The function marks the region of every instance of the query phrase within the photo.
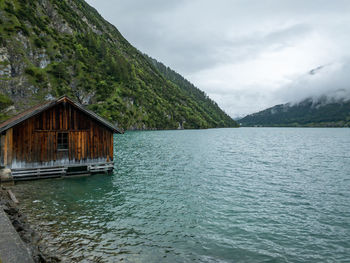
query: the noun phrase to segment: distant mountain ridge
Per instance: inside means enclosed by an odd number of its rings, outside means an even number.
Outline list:
[[[165,71],[159,62],[147,57],[131,45],[116,28],[101,17],[96,10],[82,0],[64,0],[60,1],[50,0],[0,0],[0,121],[36,104],[65,94],[75,99],[119,127],[125,129],[159,129],[237,127],[237,123],[220,109],[212,100],[182,77],[170,69]]]
[[[294,104],[290,103],[278,105],[253,114],[248,115],[237,121],[243,126],[254,126],[277,127],[281,126],[284,127],[350,127],[350,99],[334,99],[324,96],[314,99],[309,98]]]

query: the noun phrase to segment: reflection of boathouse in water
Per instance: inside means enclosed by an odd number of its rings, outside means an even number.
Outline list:
[[[43,177],[53,177],[78,174],[89,174],[95,172],[110,172],[113,168],[113,133],[120,133],[114,126],[86,108],[65,96],[55,100],[34,107],[0,124],[0,142],[1,146],[0,161],[0,165],[8,171],[11,170],[11,174],[14,180],[33,179]]]

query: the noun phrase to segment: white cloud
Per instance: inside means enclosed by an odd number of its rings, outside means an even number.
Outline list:
[[[338,71],[329,70],[327,80],[315,82],[306,88],[301,86],[308,71],[321,65],[345,65],[344,58],[350,56],[350,0],[314,0],[310,1],[294,0],[224,0],[212,1],[208,0],[176,1],[150,0],[88,0],[105,18],[115,25],[128,40],[139,49],[169,66],[183,75],[205,92],[233,117],[251,113],[277,104],[295,100],[319,92],[332,92],[340,77]],[[341,83],[348,81],[350,75],[342,74]]]

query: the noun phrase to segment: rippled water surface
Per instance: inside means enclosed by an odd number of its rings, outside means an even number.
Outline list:
[[[350,129],[241,128],[237,129],[224,129],[173,131],[131,132],[115,136],[115,170],[113,175],[98,175],[82,178],[42,180],[17,184],[14,190],[30,220],[43,234],[48,243],[62,254],[67,261],[100,262],[209,262],[350,262]]]

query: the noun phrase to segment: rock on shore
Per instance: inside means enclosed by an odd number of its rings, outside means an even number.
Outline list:
[[[0,204],[9,218],[15,229],[27,247],[28,247],[35,262],[44,263],[51,263],[62,262],[57,256],[53,255],[48,255],[47,253],[43,253],[44,249],[44,244],[41,244],[41,238],[39,234],[33,230],[29,224],[25,215],[21,213],[20,209],[17,206],[11,199],[9,196],[6,188],[2,187],[0,190]]]

